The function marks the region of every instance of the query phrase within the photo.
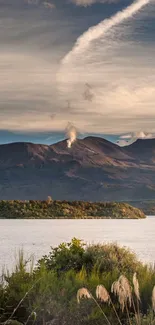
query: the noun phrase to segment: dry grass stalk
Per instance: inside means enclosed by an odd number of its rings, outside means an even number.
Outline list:
[[[119,295],[120,285],[119,281],[114,281],[111,288],[111,292],[118,296]]]
[[[155,313],[155,285],[152,292],[152,308]]]
[[[140,297],[139,286],[139,282],[137,278],[137,274],[135,273],[134,272],[133,278],[134,292],[136,297],[140,302]]]
[[[117,281],[116,281],[112,284],[111,291],[113,293],[118,297],[119,303],[121,307],[121,310],[124,311],[124,310],[126,299],[125,291],[123,287],[122,287],[120,282],[119,281],[118,279]]]
[[[91,293],[89,293],[89,292],[86,288],[82,288],[78,290],[77,295],[77,302],[80,303],[80,301],[82,298],[86,298],[91,299],[92,297]]]
[[[121,307],[122,313],[124,310],[125,306],[127,302],[127,299],[125,291],[123,287],[120,287],[119,294],[118,299],[119,297],[119,302]]]
[[[121,321],[119,317],[115,307],[111,299],[110,295],[107,290],[103,285],[98,285],[96,289],[96,297],[102,301],[105,302],[107,302],[112,305],[112,307],[117,318],[120,325],[122,325]]]
[[[131,307],[132,301],[132,296],[131,287],[128,280],[125,276],[121,275],[118,280],[113,283],[111,288],[111,292],[115,294],[118,298],[120,306],[121,306],[121,310],[124,311],[124,309],[128,301],[130,307]]]
[[[105,302],[110,303],[110,296],[106,288],[102,285],[98,285],[96,289],[96,297],[102,301]]]
[[[124,289],[126,297],[127,301],[128,300],[130,308],[132,304],[132,289],[127,278],[125,276],[121,275],[119,279],[119,281],[121,285]]]
[[[85,288],[82,288],[78,290],[77,295],[77,302],[80,303],[80,301],[83,297],[84,298],[92,299],[98,307],[103,315],[108,325],[112,325],[105,314],[101,307],[98,303],[97,301],[91,293]]]

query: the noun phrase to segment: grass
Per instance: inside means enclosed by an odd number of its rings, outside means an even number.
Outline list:
[[[151,324],[155,324],[155,319],[153,316],[155,309],[155,286],[153,287],[152,294],[152,309],[148,315],[143,316],[140,311],[140,303],[141,301],[139,287],[139,282],[137,278],[136,273],[134,273],[132,282],[133,286],[129,283],[127,278],[123,275],[120,276],[118,280],[117,280],[112,283],[111,292],[118,298],[118,302],[123,316],[125,310],[127,321],[130,325],[135,324],[140,325],[146,320]],[[78,304],[82,298],[92,299],[95,303],[102,314],[105,321],[108,325],[112,324],[110,320],[106,315],[104,311],[101,307],[98,301],[104,303],[108,303],[113,311],[116,319],[113,318],[112,322],[116,324],[117,320],[120,325],[123,325],[122,321],[121,316],[119,316],[117,311],[115,307],[115,302],[113,302],[109,292],[107,290],[104,285],[98,285],[96,289],[96,298],[86,288],[82,288],[78,290],[77,295],[77,300]],[[132,310],[132,315],[131,313]]]
[[[55,248],[51,248],[51,252],[40,260],[36,266],[25,261],[22,251],[20,252],[18,262],[11,273],[7,272],[3,272],[0,287],[0,324],[18,325],[17,322],[27,325],[82,325],[104,325],[108,324],[115,325],[155,325],[154,311],[155,307],[155,271],[153,267],[142,264],[131,251],[113,244],[87,246],[79,240],[74,238],[70,243],[62,244]]]

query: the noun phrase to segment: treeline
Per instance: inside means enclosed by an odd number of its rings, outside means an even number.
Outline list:
[[[21,218],[26,219],[28,218],[33,219],[41,219],[70,218],[76,219],[79,218],[109,218],[120,219],[129,218],[134,219],[141,218],[145,218],[144,213],[140,210],[131,206],[127,203],[105,202],[95,202],[73,201],[59,201],[53,200],[48,196],[47,200],[41,201],[37,200],[21,201],[16,200],[8,201],[0,201],[0,218],[15,219]]]
[[[20,253],[18,263],[14,268],[12,273],[7,272],[3,272],[1,279],[0,290],[0,324],[18,325],[19,322],[25,325],[104,325],[155,325],[155,319],[154,315],[155,305],[155,270],[149,266],[145,265],[138,261],[135,255],[126,248],[121,248],[115,244],[95,245],[87,246],[79,240],[74,238],[70,243],[63,243],[59,246],[51,249],[50,253],[42,258],[35,267],[24,260],[23,253]]]

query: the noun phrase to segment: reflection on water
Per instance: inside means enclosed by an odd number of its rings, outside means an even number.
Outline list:
[[[122,245],[129,247],[136,252],[139,258],[143,261],[154,263],[155,261],[155,217],[148,217],[147,219],[139,220],[114,220],[110,219],[106,220],[12,220],[0,220],[0,267],[5,265],[11,269],[14,262],[16,253],[20,248],[24,248],[25,256],[27,257],[34,253],[35,260],[36,259],[49,252],[51,246],[55,246],[64,241],[69,241],[74,237],[85,240],[89,243],[116,242]]]

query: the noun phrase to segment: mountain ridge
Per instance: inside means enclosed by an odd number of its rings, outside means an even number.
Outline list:
[[[132,144],[127,147],[120,147],[116,144],[102,138],[90,136],[83,139],[78,139],[73,143],[71,148],[67,148],[67,139],[50,145],[36,144],[29,142],[18,142],[0,145],[0,199],[45,199],[49,194],[55,199],[104,201],[105,200],[127,200],[149,198],[153,198],[155,193],[155,167],[154,163],[155,155],[155,140],[151,142],[151,146],[148,146],[148,140],[142,140]]]

